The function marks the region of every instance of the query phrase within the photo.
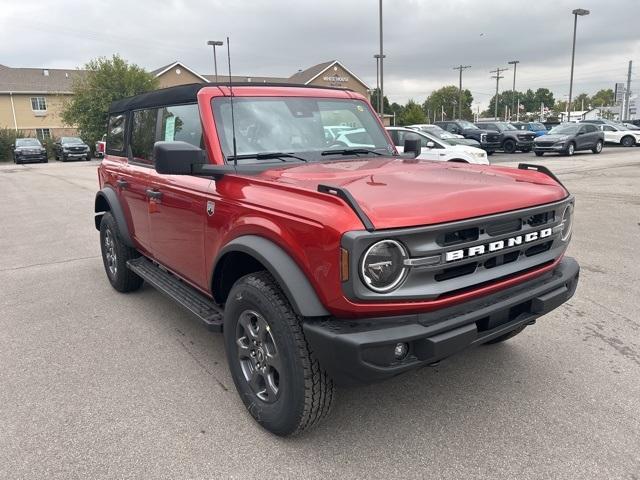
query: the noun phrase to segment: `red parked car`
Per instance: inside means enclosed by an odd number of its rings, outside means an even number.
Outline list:
[[[381,380],[436,362],[470,346],[503,341],[517,334],[573,295],[578,281],[579,265],[564,254],[571,237],[574,199],[549,170],[531,164],[513,168],[416,160],[420,143],[408,141],[400,156],[367,100],[357,93],[339,89],[274,85],[197,85],[169,88],[114,102],[110,109],[105,157],[98,169],[100,188],[95,200],[95,226],[99,230],[104,266],[111,285],[120,292],[133,291],[146,281],[192,312],[211,330],[223,332],[230,371],[242,401],[259,424],[279,435],[299,434],[326,416],[335,398],[335,384]],[[327,127],[343,124],[362,131],[358,147],[348,146],[325,134]]]
[[[106,147],[106,135],[103,135],[102,139],[98,141],[95,142],[95,148],[94,146],[95,156],[97,158],[103,158],[105,153]]]

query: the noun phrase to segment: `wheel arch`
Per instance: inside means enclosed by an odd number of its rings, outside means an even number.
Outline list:
[[[260,270],[267,270],[276,280],[291,304],[296,313],[305,317],[320,317],[330,315],[321,302],[315,290],[302,270],[286,251],[272,241],[258,235],[245,235],[234,239],[221,250],[215,261],[210,283],[214,299],[220,304],[224,303],[235,281],[245,275]]]
[[[96,229],[100,231],[100,226],[103,214],[109,212],[112,214],[118,226],[119,232],[123,240],[128,247],[134,247],[125,217],[116,192],[112,187],[105,187],[97,192],[94,203],[94,211],[95,215],[94,220]]]

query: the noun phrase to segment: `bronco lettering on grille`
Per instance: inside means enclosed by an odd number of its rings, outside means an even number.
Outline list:
[[[445,253],[445,261],[449,262],[482,255],[487,253],[491,253],[523,244],[532,242],[539,239],[550,237],[552,233],[552,227],[541,230],[496,241],[486,244],[474,246],[469,248],[450,251]]]

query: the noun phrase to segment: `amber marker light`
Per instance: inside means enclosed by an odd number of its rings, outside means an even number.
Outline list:
[[[347,249],[341,248],[340,261],[340,270],[341,282],[345,282],[349,280],[349,253]]]

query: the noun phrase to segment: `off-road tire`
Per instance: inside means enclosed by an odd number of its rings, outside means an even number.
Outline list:
[[[635,140],[632,136],[628,135],[621,139],[621,145],[625,147],[631,147],[635,145]]]
[[[319,364],[305,338],[300,318],[293,310],[278,284],[268,272],[261,271],[241,277],[231,289],[225,307],[223,330],[228,364],[237,390],[248,411],[261,426],[279,436],[297,435],[317,425],[330,411],[335,395],[335,388],[332,380]],[[279,383],[277,395],[272,403],[265,402],[255,393],[245,376],[239,356],[238,325],[241,315],[249,311],[258,313],[267,323],[280,359],[282,373],[278,372]]]
[[[594,154],[600,154],[602,151],[603,147],[603,143],[600,139],[596,144],[592,151]]]
[[[100,235],[101,249],[103,262],[107,276],[113,288],[120,292],[130,292],[139,289],[144,280],[127,267],[127,261],[140,257],[139,252],[133,248],[127,246],[122,239],[117,224],[110,211],[103,214],[100,225]],[[110,268],[107,253],[108,248],[105,243],[107,235],[113,243],[113,251],[115,254],[115,272]]]
[[[495,338],[485,343],[488,345],[500,343],[512,338],[520,333],[525,329],[527,325],[524,325],[503,335]]]
[[[514,153],[516,150],[516,143],[513,139],[508,139],[504,141],[502,146],[505,153]]]
[[[536,151],[534,151],[535,155],[538,157],[542,157],[544,154],[544,152]]]

